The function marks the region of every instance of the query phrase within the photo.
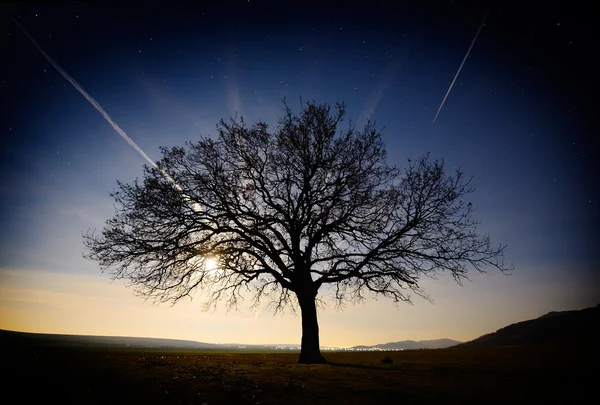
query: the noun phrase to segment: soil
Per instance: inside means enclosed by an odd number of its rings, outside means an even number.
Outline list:
[[[72,347],[24,345],[4,348],[5,354],[1,365],[4,397],[20,403],[48,402],[87,404],[91,403],[190,404],[355,404],[512,403],[517,402],[542,403],[563,401],[576,402],[587,395],[595,396],[593,391],[599,351],[595,348],[532,348],[512,347],[490,348],[464,348],[386,352],[324,352],[329,365],[297,365],[298,353],[267,352],[263,353],[231,353],[117,348]]]

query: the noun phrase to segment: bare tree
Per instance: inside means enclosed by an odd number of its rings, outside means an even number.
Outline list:
[[[220,120],[217,139],[203,138],[184,147],[162,148],[163,157],[155,167],[144,167],[144,182],[118,183],[119,190],[110,194],[116,201],[116,215],[108,221],[100,234],[88,231],[84,236],[87,257],[96,261],[116,279],[127,279],[138,293],[162,302],[175,302],[198,291],[208,294],[205,308],[211,308],[222,299],[232,308],[250,290],[254,305],[260,305],[267,298],[277,311],[288,305],[300,307],[302,322],[301,363],[325,363],[320,351],[316,303],[319,290],[325,284],[338,304],[364,298],[367,293],[381,294],[397,302],[409,301],[411,291],[420,295],[419,276],[448,271],[460,283],[470,268],[483,271],[490,266],[507,271],[503,258],[504,246],[492,247],[488,236],[478,235],[471,205],[462,199],[473,190],[461,170],[447,175],[442,161],[421,157],[402,170],[386,164],[386,150],[379,133],[370,122],[359,131],[351,125],[347,131],[337,131],[345,113],[344,103],[338,103],[334,112],[328,105],[306,103],[296,116],[285,103],[284,113],[275,130],[270,132],[266,123],[260,122],[249,128],[242,119]],[[214,269],[207,265],[209,259],[217,263]]]

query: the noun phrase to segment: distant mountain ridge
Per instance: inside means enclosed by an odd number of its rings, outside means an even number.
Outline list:
[[[60,344],[79,346],[85,346],[89,345],[96,346],[118,347],[161,348],[209,349],[215,349],[220,348],[218,344],[207,343],[187,340],[138,337],[112,336],[79,335],[57,334],[32,333],[0,330],[0,341],[8,343],[14,342],[23,343]]]
[[[596,345],[600,340],[600,304],[595,307],[578,310],[550,312],[537,318],[512,324],[468,342],[461,342],[446,338],[420,341],[409,340],[372,345],[360,345],[347,348],[321,347],[325,350],[403,350],[474,347],[569,345]],[[32,333],[0,330],[0,344],[8,346],[12,345],[33,344],[83,346],[149,348],[191,349],[204,350],[299,350],[299,344],[286,345],[264,344],[266,345],[227,343],[209,343],[187,340],[173,339],[108,336],[96,336]]]
[[[450,339],[444,338],[443,339],[425,340],[418,341],[410,340],[386,343],[369,346],[361,345],[352,347],[353,350],[404,350],[427,349],[445,348],[457,345],[462,342]]]
[[[571,345],[596,344],[600,341],[600,303],[599,306],[578,310],[551,312],[534,319],[512,324],[468,342],[458,344],[454,347],[482,347],[515,346]]]
[[[34,333],[0,330],[0,343],[7,346],[14,345],[31,344],[54,345],[83,346],[144,348],[213,350],[299,350],[299,344],[266,344],[262,345],[258,344],[218,343],[208,343],[188,340],[174,339],[113,336],[71,335],[63,334],[56,334]],[[412,341],[411,340],[381,344],[370,346],[363,345],[346,348],[346,350],[404,350],[449,347],[461,343],[450,339],[439,339],[435,340]],[[327,350],[338,349],[334,347],[322,347]]]

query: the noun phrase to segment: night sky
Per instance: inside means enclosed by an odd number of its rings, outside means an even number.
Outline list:
[[[215,135],[219,119],[237,115],[250,124],[262,119],[272,125],[282,111],[284,96],[296,112],[301,99],[333,104],[343,100],[347,105],[347,119],[360,126],[369,117],[382,129],[390,162],[399,166],[427,152],[474,176],[476,191],[471,197],[482,232],[490,234],[493,242],[507,244],[506,257],[516,265],[512,275],[471,273],[472,282],[459,287],[448,277],[422,280],[434,303],[419,298],[396,309],[392,303],[381,299],[336,311],[332,305],[319,312],[322,345],[372,344],[405,339],[451,338],[465,341],[512,323],[555,311],[596,306],[600,301],[597,231],[600,227],[600,164],[596,112],[598,88],[592,41],[592,15],[572,2],[557,2],[530,9],[486,2],[434,1],[408,6],[389,1],[347,2],[270,2],[250,0],[184,5],[63,4],[2,6],[0,84],[2,112],[0,123],[0,329],[41,332],[185,338],[210,342],[299,343],[301,318],[290,313],[274,317],[266,311],[252,312],[242,305],[238,313],[202,313],[199,301],[157,307],[133,295],[132,291],[101,273],[97,264],[83,258],[82,232],[102,226],[115,210],[109,194],[119,181],[130,182],[141,175],[146,160],[116,132],[96,109],[55,69],[11,19],[15,19],[62,69],[99,103],[106,112],[151,159],[160,159],[159,147],[181,145],[202,135]],[[486,14],[487,18],[434,124],[432,121]]]

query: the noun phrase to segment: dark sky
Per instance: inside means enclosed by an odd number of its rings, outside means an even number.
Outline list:
[[[575,2],[551,2],[531,9],[494,2],[433,1],[404,3],[391,1],[345,2],[269,2],[252,0],[180,5],[173,1],[159,5],[91,4],[11,4],[2,6],[0,84],[2,104],[0,159],[0,272],[43,270],[50,273],[97,274],[97,266],[82,259],[81,231],[99,227],[114,212],[109,194],[118,180],[129,182],[140,176],[146,162],[45,58],[10,18],[14,18],[52,59],[81,85],[142,150],[155,160],[160,159],[159,146],[175,146],[203,135],[214,135],[218,120],[237,114],[250,123],[261,119],[273,124],[281,110],[284,96],[297,111],[300,97],[322,103],[346,102],[349,119],[361,125],[370,116],[382,130],[391,162],[403,166],[407,159],[427,153],[444,158],[448,167],[460,167],[473,176],[476,191],[472,198],[483,232],[489,232],[494,242],[508,244],[507,257],[517,267],[506,288],[526,283],[535,302],[524,300],[514,318],[548,309],[588,306],[600,302],[596,230],[600,228],[598,133],[595,118],[597,84],[591,12]],[[490,13],[435,123],[433,119],[485,15]],[[532,292],[541,284],[552,286],[540,294]]]

